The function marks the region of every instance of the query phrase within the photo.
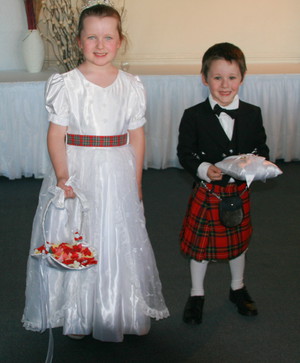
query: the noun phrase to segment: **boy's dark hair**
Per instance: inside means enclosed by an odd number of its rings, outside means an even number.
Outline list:
[[[207,78],[208,72],[213,61],[223,59],[230,62],[236,61],[238,65],[243,79],[247,69],[246,64],[245,57],[241,49],[234,45],[230,43],[225,42],[223,43],[219,43],[214,45],[207,50],[204,54],[202,60],[202,65],[201,72],[206,80]]]
[[[126,43],[126,37],[123,32],[122,27],[122,23],[121,16],[117,10],[110,6],[99,4],[100,5],[95,5],[86,9],[82,11],[79,18],[77,34],[78,38],[79,38],[83,29],[83,25],[84,19],[90,16],[107,17],[112,17],[118,20],[117,28],[118,32],[121,41],[125,41]]]

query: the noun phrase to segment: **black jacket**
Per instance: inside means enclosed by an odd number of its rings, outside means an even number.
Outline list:
[[[197,174],[197,170],[201,162],[207,162],[214,164],[222,160],[228,156],[247,153],[254,153],[269,158],[269,149],[266,143],[266,134],[263,125],[261,111],[259,107],[240,101],[239,104],[239,109],[235,111],[234,117],[235,121],[232,140],[229,140],[222,127],[217,117],[212,110],[208,99],[205,101],[190,108],[185,111],[182,118],[179,129],[179,140],[177,150],[177,154],[181,165],[199,181]],[[223,178],[222,182],[214,182],[217,184],[223,185],[227,184],[229,178]]]

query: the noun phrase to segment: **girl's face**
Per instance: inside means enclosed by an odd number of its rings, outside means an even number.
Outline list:
[[[106,17],[90,16],[85,18],[83,24],[83,28],[78,41],[79,47],[82,49],[85,61],[87,63],[99,66],[103,66],[110,65],[116,55],[118,50],[121,46],[121,42],[117,28],[118,20],[113,17]]]
[[[221,106],[226,106],[231,103],[238,92],[239,88],[242,83],[242,76],[238,64],[234,61],[230,62],[222,59],[212,61],[212,62],[207,75],[207,79],[202,73],[202,80],[204,84],[209,87],[212,96],[215,101]]]

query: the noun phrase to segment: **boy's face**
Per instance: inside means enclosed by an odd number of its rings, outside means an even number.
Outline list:
[[[219,59],[212,62],[207,75],[206,79],[202,73],[202,81],[205,85],[209,87],[211,94],[213,98],[219,105],[224,107],[230,104],[233,100],[239,90],[239,87],[242,83],[242,76],[238,64],[234,61],[230,62],[223,59]]]

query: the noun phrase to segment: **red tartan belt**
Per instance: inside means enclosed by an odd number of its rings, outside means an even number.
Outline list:
[[[71,134],[67,134],[67,144],[70,145],[80,146],[91,147],[110,147],[121,146],[127,144],[127,134],[119,135],[107,136],[85,135]]]

